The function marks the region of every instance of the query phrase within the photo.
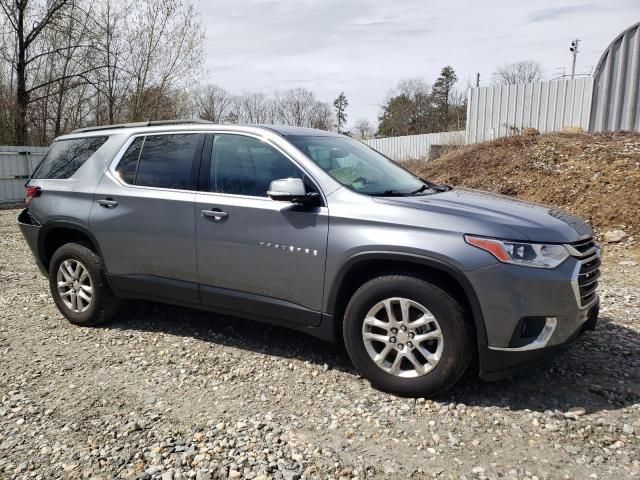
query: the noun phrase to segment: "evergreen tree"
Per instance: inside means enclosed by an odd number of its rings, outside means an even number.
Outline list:
[[[341,128],[346,124],[347,118],[346,109],[348,106],[348,101],[346,96],[344,92],[341,92],[339,96],[335,99],[333,104],[335,109],[336,115],[337,127],[338,133],[344,133]]]
[[[445,66],[441,71],[440,75],[433,86],[432,93],[432,99],[437,117],[438,130],[442,131],[446,131],[450,125],[451,115],[452,95],[454,91],[454,86],[457,81],[457,76],[454,70],[451,66]]]

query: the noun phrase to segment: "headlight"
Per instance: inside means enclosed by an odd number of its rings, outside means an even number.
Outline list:
[[[472,245],[488,252],[495,256],[500,262],[532,267],[552,269],[558,266],[569,257],[569,253],[563,245],[518,242],[487,238],[465,235],[465,241]]]

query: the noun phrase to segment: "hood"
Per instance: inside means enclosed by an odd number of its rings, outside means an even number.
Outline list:
[[[533,242],[567,243],[574,242],[591,237],[593,232],[590,226],[577,216],[563,210],[492,193],[462,188],[455,188],[448,191],[429,195],[405,197],[377,197],[376,201],[384,203],[470,219],[474,222],[479,222],[489,228],[485,229],[491,232],[491,225],[495,225],[496,235],[503,234],[506,228],[519,233],[525,238]],[[479,232],[468,231],[463,233],[478,234]]]

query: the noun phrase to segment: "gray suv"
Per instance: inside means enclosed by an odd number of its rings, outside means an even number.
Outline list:
[[[355,366],[376,388],[404,395],[434,395],[450,388],[476,359],[482,379],[493,379],[508,375],[576,339],[583,331],[593,329],[597,320],[600,250],[587,223],[564,211],[483,192],[440,185],[420,179],[372,149],[348,137],[317,130],[288,127],[217,125],[196,121],[172,121],[81,129],[57,139],[25,187],[27,207],[17,219],[39,266],[49,280],[52,297],[63,315],[77,325],[94,325],[112,319],[121,300],[135,298],[187,306],[294,328],[327,340],[343,342]]]

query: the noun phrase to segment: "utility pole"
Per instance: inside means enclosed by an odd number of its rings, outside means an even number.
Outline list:
[[[476,87],[479,87],[480,85],[480,75],[479,71],[476,75]]]
[[[577,55],[579,51],[578,49],[580,40],[576,39],[571,42],[570,52],[571,50],[573,57],[572,62],[571,75],[571,79],[574,79],[575,75],[575,72]]]

